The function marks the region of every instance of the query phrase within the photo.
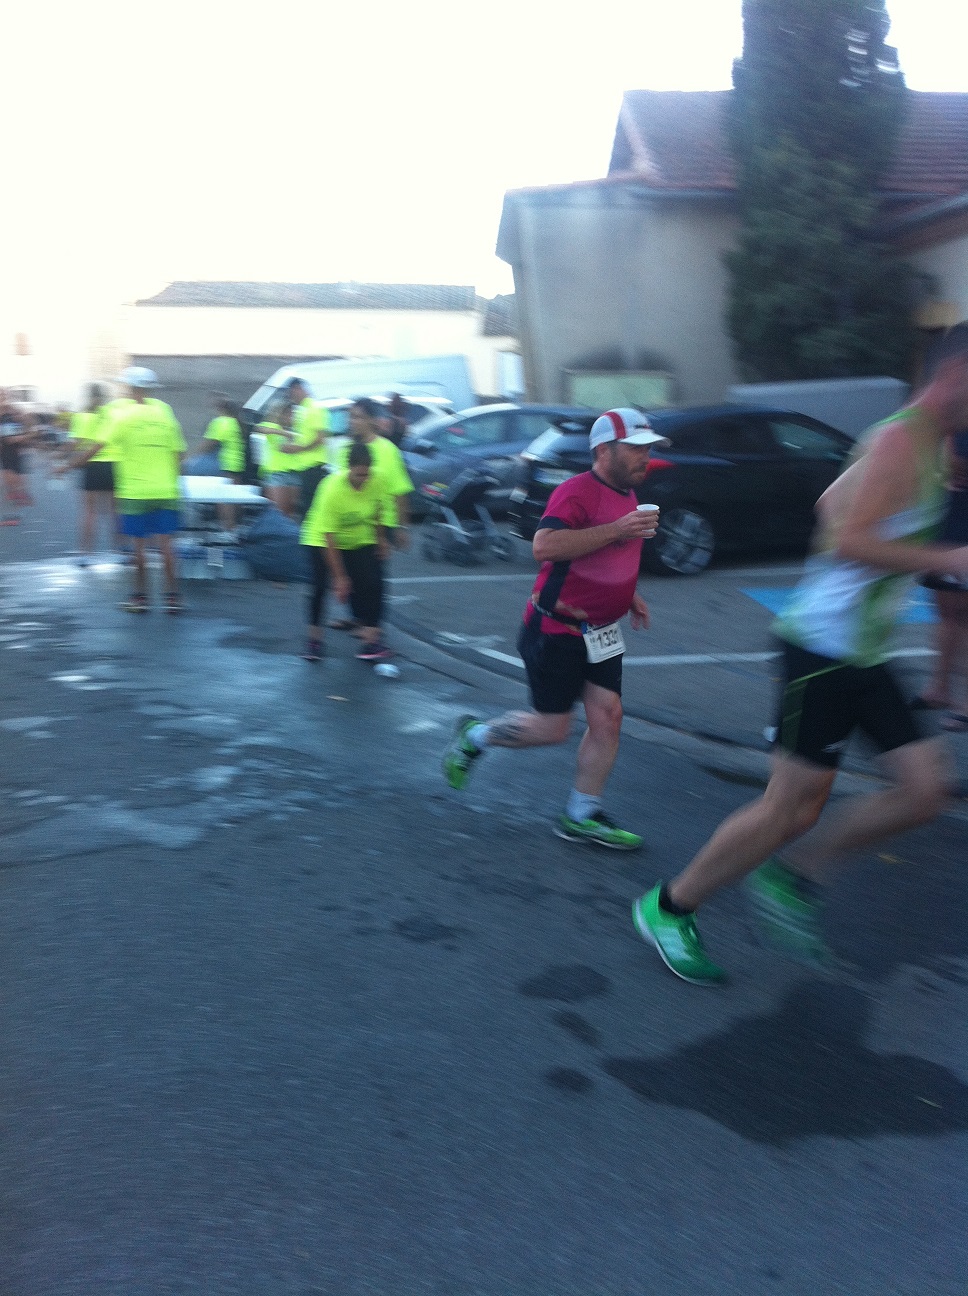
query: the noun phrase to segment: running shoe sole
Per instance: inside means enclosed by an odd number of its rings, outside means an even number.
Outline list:
[[[642,843],[628,844],[606,841],[591,835],[571,833],[557,823],[553,827],[554,834],[563,840],[591,844],[622,851],[630,851],[639,849]]]
[[[675,968],[669,961],[665,953],[644,918],[640,918],[640,908],[642,908],[642,899],[634,901],[632,908],[633,922],[638,932],[643,939],[654,947],[665,966],[676,976],[687,983],[707,988],[725,984],[726,982],[690,977]]]

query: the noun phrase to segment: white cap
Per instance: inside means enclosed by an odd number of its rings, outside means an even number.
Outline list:
[[[145,367],[137,366],[129,366],[119,376],[117,381],[126,386],[141,390],[153,388],[159,385],[157,375],[151,370]]]
[[[630,408],[617,408],[605,412],[594,421],[590,433],[590,448],[612,441],[621,441],[635,445],[662,445],[667,447],[671,444],[668,439],[654,431],[646,416],[640,411]]]

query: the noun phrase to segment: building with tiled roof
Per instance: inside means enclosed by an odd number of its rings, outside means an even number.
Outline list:
[[[738,379],[724,322],[728,286],[722,258],[737,236],[734,169],[724,130],[724,112],[731,92],[633,91],[624,95],[606,177],[506,194],[496,252],[513,267],[523,355],[530,399],[568,400],[572,372],[591,369],[666,372],[677,400],[719,400]],[[968,94],[909,92],[909,109],[894,165],[882,182],[884,236],[933,281],[922,304],[920,322],[930,329],[968,318]]]
[[[276,369],[295,360],[390,358],[463,354],[468,359],[474,392],[485,398],[506,394],[507,353],[517,356],[517,339],[494,328],[499,318],[510,323],[510,307],[479,298],[472,286],[440,284],[344,283],[300,283],[245,281],[177,281],[126,308],[122,327],[125,352],[158,372],[178,411],[192,428],[208,407],[208,394],[215,388],[243,401]]]
[[[175,281],[152,297],[138,301],[137,306],[166,307],[276,309],[466,312],[477,309],[478,300],[473,287],[449,285],[360,283],[296,283],[241,281]]]

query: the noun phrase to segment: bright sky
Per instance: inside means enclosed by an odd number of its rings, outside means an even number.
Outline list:
[[[302,0],[249,5],[233,0],[168,0],[164,5],[118,0],[32,0],[8,13],[0,100],[4,119],[5,225],[0,257],[8,309],[69,311],[93,292],[104,300],[144,295],[177,278],[474,283],[484,295],[511,290],[510,272],[492,253],[505,189],[604,175],[622,93],[629,88],[715,89],[729,86],[732,60],[741,50],[741,0],[486,0],[366,0],[341,4]],[[968,91],[968,5],[950,0],[890,0],[892,34],[911,88]]]

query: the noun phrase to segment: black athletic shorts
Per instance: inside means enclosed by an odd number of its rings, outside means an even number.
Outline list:
[[[885,664],[863,667],[817,654],[780,640],[783,663],[783,675],[779,705],[776,742],[784,750],[823,768],[836,769],[851,733],[858,728],[883,752],[891,751],[926,737],[918,718],[901,691],[890,669]]]
[[[18,474],[22,474],[22,459],[20,445],[12,444],[8,438],[0,438],[0,469]]]
[[[112,461],[98,461],[85,464],[83,468],[82,487],[85,492],[108,493],[113,493],[114,487],[114,466]]]
[[[570,712],[580,698],[586,683],[591,683],[621,695],[622,685],[622,654],[596,664],[588,663],[585,642],[581,636],[569,634],[545,634],[540,631],[541,616],[535,614],[523,624],[518,637],[517,647],[525,666],[534,710],[544,714],[562,714]]]

